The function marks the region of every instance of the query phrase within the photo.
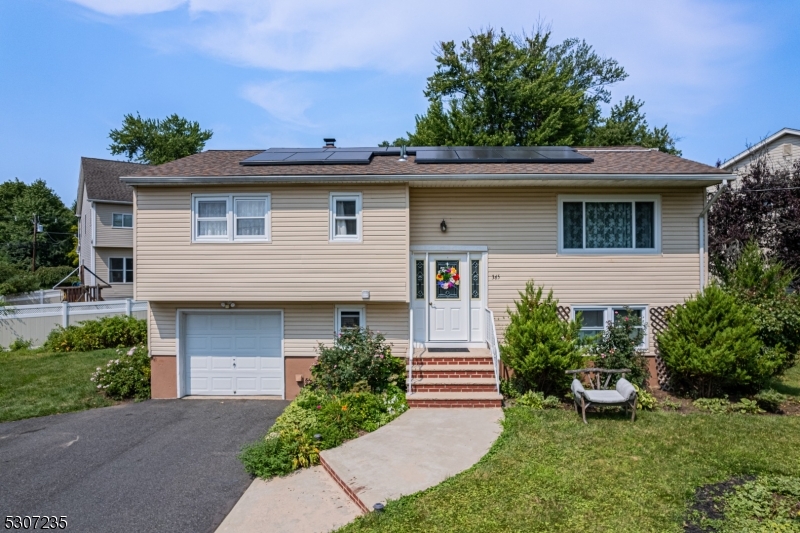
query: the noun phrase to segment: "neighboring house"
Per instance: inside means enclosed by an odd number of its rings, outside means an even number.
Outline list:
[[[800,158],[800,130],[784,128],[726,161],[719,167],[723,170],[742,175],[753,161],[764,156],[774,169],[789,168]]]
[[[416,396],[442,405],[481,405],[481,398],[499,402],[487,344],[496,326],[500,339],[515,299],[529,279],[554,291],[566,318],[583,311],[584,335],[594,335],[626,305],[649,324],[654,310],[681,303],[703,286],[707,277],[707,261],[703,251],[705,188],[734,177],[728,172],[654,150],[632,147],[573,150],[569,148],[409,149],[407,160],[394,148],[273,149],[266,151],[208,151],[124,176],[122,181],[134,187],[135,298],[148,301],[153,397],[217,394],[294,396],[310,374],[318,343],[330,343],[336,331],[353,325],[383,332],[397,355],[406,356],[412,328],[416,359],[424,361]],[[462,277],[458,288],[437,285],[436,273],[454,267]],[[422,347],[474,349],[461,360],[454,354],[422,353]],[[654,356],[653,334],[649,331],[643,347]],[[454,370],[462,368],[476,378],[462,378]],[[432,375],[429,364],[445,363]]]
[[[80,262],[112,287],[102,289],[102,298],[107,300],[133,297],[133,275],[134,271],[133,238],[134,215],[133,210],[133,189],[119,180],[120,176],[138,172],[148,165],[83,157],[81,161],[77,199],[77,214],[79,218],[79,240],[78,249]],[[97,281],[87,272],[84,280],[87,285],[96,285]]]

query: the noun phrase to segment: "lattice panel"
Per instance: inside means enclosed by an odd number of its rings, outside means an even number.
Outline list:
[[[670,313],[676,309],[676,306],[667,306],[663,307],[652,307],[649,314],[651,333],[655,335],[665,331],[667,327],[667,319]],[[661,357],[657,342],[655,342],[655,357],[657,378],[660,388],[665,391],[669,391],[671,387],[670,379],[668,371]]]
[[[565,321],[569,321],[571,318],[571,308],[568,306],[558,306],[557,312],[560,319]]]

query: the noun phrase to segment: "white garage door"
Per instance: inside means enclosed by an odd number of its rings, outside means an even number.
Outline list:
[[[188,380],[186,393],[196,395],[283,395],[282,333],[280,312],[236,313],[187,313],[185,323],[184,350]]]

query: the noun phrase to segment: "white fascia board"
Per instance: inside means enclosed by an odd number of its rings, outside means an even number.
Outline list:
[[[455,174],[365,175],[308,175],[226,176],[175,176],[121,177],[122,182],[132,186],[143,185],[210,185],[284,183],[399,183],[422,182],[485,181],[489,184],[496,181],[589,181],[606,180],[635,182],[660,181],[692,181],[701,184],[711,185],[720,183],[724,180],[733,180],[737,177],[732,173],[698,174],[523,174]]]
[[[727,169],[766,146],[786,135],[791,135],[800,137],[800,130],[788,128],[784,128],[760,142],[743,151],[737,155],[724,162],[719,168],[728,170]]]

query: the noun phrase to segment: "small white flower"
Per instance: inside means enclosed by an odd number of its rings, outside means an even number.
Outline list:
[[[95,377],[94,376],[90,378],[90,381],[94,382],[95,381]]]
[[[103,386],[98,384],[97,387],[99,389],[103,388],[101,387]]]
[[[127,353],[128,356],[132,356],[135,350],[135,347],[132,347]]]

